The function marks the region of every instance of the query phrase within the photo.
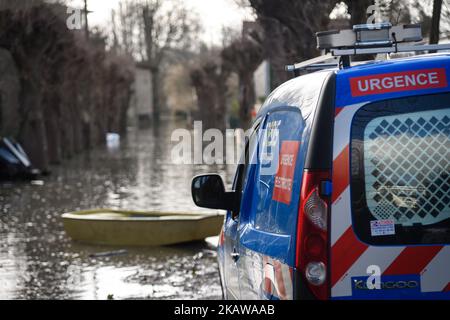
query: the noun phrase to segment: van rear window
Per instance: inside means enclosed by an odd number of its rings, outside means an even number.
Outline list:
[[[450,93],[390,100],[366,105],[357,112],[352,123],[351,158],[351,186],[353,223],[355,231],[359,238],[365,242],[374,245],[439,244],[450,244]]]

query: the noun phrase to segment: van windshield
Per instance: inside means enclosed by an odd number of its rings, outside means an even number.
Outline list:
[[[434,244],[450,244],[450,93],[398,99],[369,104],[361,108],[356,114],[352,123],[351,155],[352,211],[354,228],[359,238],[367,243],[375,245]]]

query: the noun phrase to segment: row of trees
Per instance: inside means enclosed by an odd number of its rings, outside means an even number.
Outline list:
[[[0,64],[2,68],[0,76],[1,113],[0,134],[19,138],[36,167],[47,170],[49,163],[57,163],[97,144],[103,143],[107,132],[116,132],[125,133],[127,109],[132,92],[131,87],[134,77],[132,61],[111,51],[106,50],[104,37],[97,33],[91,33],[88,40],[82,31],[72,31],[67,28],[67,8],[59,4],[50,4],[39,0],[24,1],[0,1]]]

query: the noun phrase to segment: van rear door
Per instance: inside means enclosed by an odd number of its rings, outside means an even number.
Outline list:
[[[434,94],[391,98],[376,102],[361,102],[343,107],[336,115],[333,154],[333,187],[330,242],[331,280],[331,297],[337,299],[450,299],[450,94],[447,89]]]

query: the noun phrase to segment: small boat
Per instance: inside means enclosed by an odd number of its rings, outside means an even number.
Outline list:
[[[168,245],[202,240],[209,237],[218,235],[222,226],[224,219],[223,214],[204,214],[182,213],[129,211],[106,209],[97,209],[93,210],[81,211],[62,214],[63,225],[67,233],[73,240],[85,243],[94,244],[122,246],[153,246]]]

